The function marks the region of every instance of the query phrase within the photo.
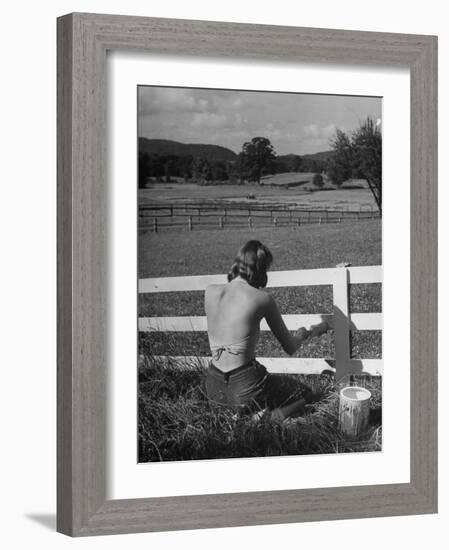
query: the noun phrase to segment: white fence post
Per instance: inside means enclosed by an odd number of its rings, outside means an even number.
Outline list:
[[[333,286],[333,300],[334,322],[335,348],[335,358],[336,380],[340,379],[348,373],[350,369],[350,331],[348,291],[349,285],[348,268],[342,267],[336,270]]]

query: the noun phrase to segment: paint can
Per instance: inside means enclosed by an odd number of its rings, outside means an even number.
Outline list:
[[[369,425],[369,419],[371,392],[365,388],[358,386],[346,386],[340,390],[339,411],[339,428],[341,432],[347,436],[356,438],[363,434],[367,429]]]

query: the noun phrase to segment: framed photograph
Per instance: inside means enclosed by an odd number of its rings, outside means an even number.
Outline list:
[[[203,528],[428,513],[437,511],[437,37],[73,13],[58,19],[58,531],[73,536]]]

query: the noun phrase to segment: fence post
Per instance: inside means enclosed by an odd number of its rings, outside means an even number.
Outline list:
[[[223,229],[223,217],[220,216],[219,219],[219,228],[222,229]]]
[[[336,380],[340,379],[348,373],[350,369],[350,335],[349,304],[348,295],[349,273],[347,267],[336,267],[335,278],[333,284],[333,322],[335,343],[336,375]]]
[[[301,224],[301,221],[300,216],[298,216],[297,221],[298,228]]]
[[[192,216],[189,216],[188,221],[188,225],[189,231],[192,231],[193,226],[192,223]]]
[[[277,218],[275,217],[274,216],[273,221],[274,225],[277,226]]]
[[[153,225],[154,232],[157,233],[158,229],[157,224],[157,218],[154,218]]]
[[[251,228],[252,228],[252,220],[251,215],[248,219],[248,227]]]

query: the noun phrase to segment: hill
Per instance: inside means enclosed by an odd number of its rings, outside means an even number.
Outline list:
[[[298,155],[293,153],[282,155],[277,156],[277,159],[284,162],[292,162],[296,159],[301,159],[301,161],[308,161],[327,162],[330,157],[332,156],[333,152],[331,151],[321,151],[323,152],[318,152],[310,154]]]
[[[139,153],[147,153],[152,155],[186,157],[200,157],[214,162],[219,161],[232,161],[236,159],[237,155],[231,150],[221,146],[208,144],[188,144],[170,140],[158,139],[151,139],[139,137]]]
[[[333,151],[323,151],[321,152],[320,152],[309,154],[302,155],[301,158],[304,160],[308,159],[309,160],[313,161],[326,162],[332,157],[333,153]]]

